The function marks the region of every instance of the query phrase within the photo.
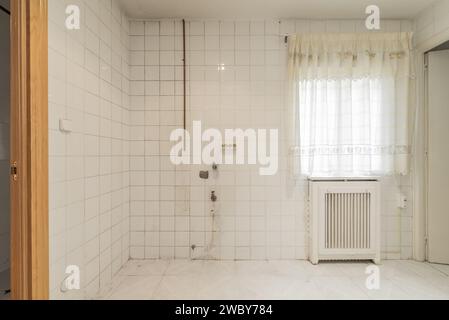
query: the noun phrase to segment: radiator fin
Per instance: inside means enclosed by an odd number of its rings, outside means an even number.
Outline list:
[[[371,237],[370,233],[371,227],[371,193],[325,193],[325,243],[326,249],[371,249]]]

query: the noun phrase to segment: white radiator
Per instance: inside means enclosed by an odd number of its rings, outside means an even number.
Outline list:
[[[378,181],[374,180],[364,181],[360,180],[354,181],[343,180],[339,181],[311,180],[309,190],[309,232],[310,260],[314,265],[324,260],[372,260],[376,263],[380,263],[380,186]]]

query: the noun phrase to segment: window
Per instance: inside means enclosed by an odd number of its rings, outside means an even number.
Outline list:
[[[390,174],[394,165],[394,154],[398,151],[393,144],[395,132],[393,123],[395,116],[389,92],[394,86],[392,79],[366,79],[320,80],[301,81],[299,88],[300,92],[299,115],[299,140],[302,169],[302,174],[310,176],[342,176],[346,177]]]
[[[342,51],[348,38],[342,39],[342,43],[336,47],[337,40],[324,37],[315,38],[304,36],[295,39],[297,46],[293,47],[290,42],[290,73],[293,74],[294,88],[293,111],[295,120],[293,132],[296,155],[295,161],[300,163],[299,170],[301,175],[317,177],[358,177],[390,175],[397,173],[406,173],[409,150],[408,141],[408,69],[404,67],[409,64],[408,55],[398,53],[398,46],[389,45],[395,50],[395,54],[389,51],[372,53],[366,50],[357,50],[358,39],[352,40],[351,51]],[[308,50],[309,42],[315,42]],[[336,45],[335,52],[329,49]]]

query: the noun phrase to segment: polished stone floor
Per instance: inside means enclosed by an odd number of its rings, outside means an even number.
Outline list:
[[[163,299],[178,300],[183,299],[200,300],[204,299],[215,300],[249,300],[346,299],[449,299],[449,266],[435,265],[410,261],[386,261],[379,267],[380,285],[379,290],[369,290],[366,285],[368,275],[366,273],[367,263],[325,263],[315,266],[306,261],[235,262],[215,261],[157,261],[130,261],[115,279],[109,288],[104,289],[99,298],[115,300],[130,299]]]

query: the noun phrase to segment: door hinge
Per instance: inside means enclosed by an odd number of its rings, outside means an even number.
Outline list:
[[[18,171],[17,162],[13,162],[11,165],[11,174],[13,181],[17,181],[18,179]]]

